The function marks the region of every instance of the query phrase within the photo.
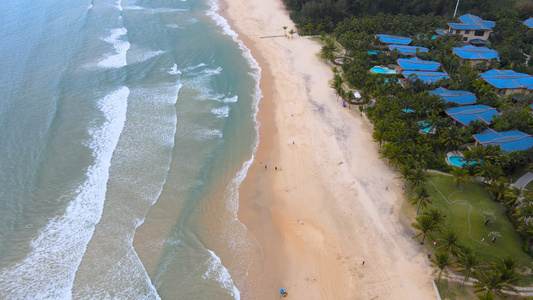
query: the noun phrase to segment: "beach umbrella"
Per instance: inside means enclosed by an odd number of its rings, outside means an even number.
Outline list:
[[[280,293],[284,294],[282,293],[285,293],[285,291],[286,290],[282,289],[281,288]]]

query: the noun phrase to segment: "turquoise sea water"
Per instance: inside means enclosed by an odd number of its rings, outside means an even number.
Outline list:
[[[251,295],[254,283],[247,275],[247,257],[262,251],[236,217],[238,202],[237,189],[246,174],[258,141],[256,115],[260,92],[258,87],[259,67],[216,11],[216,3],[199,0],[108,1],[110,0],[0,1],[0,123],[0,252],[0,299],[99,299],[107,297],[125,299],[238,299],[242,293]]]

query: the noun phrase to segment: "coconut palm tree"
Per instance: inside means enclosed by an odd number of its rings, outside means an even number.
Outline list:
[[[432,209],[425,212],[421,215],[415,218],[417,222],[410,224],[415,228],[421,231],[421,232],[413,237],[413,239],[423,235],[423,238],[420,244],[423,244],[427,235],[430,235],[432,231],[440,229],[440,223],[444,220],[444,216],[436,209]]]
[[[480,300],[494,300],[494,295],[493,293],[485,292],[485,293],[478,295],[477,294],[477,299]]]
[[[431,264],[431,266],[437,268],[434,272],[435,273],[439,272],[438,273],[438,281],[440,281],[442,274],[443,273],[448,274],[447,268],[453,264],[453,261],[450,256],[448,252],[437,252],[435,253],[434,254],[434,258],[430,258]]]
[[[463,131],[456,127],[456,126],[452,126],[448,128],[443,130],[440,137],[439,138],[440,142],[445,146],[446,146],[446,152],[450,149],[457,149],[464,141],[464,136]]]
[[[407,164],[402,164],[400,167],[399,171],[402,176],[400,177],[404,179],[404,183],[403,185],[405,186],[407,182],[408,178],[410,178],[412,174],[412,166],[411,166]]]
[[[505,283],[507,289],[515,290],[514,289],[513,285],[519,282],[519,275],[516,269],[518,265],[516,259],[511,257],[507,257],[503,258],[499,257],[499,261],[495,263],[492,263],[492,267],[496,270],[501,273],[501,278]]]
[[[477,269],[481,265],[481,261],[478,254],[474,252],[469,248],[465,248],[458,254],[457,261],[457,271],[464,273],[464,279],[461,285],[461,289],[463,289],[464,283],[467,282],[470,277]]]
[[[490,192],[492,196],[495,200],[504,202],[505,204],[505,195],[509,193],[508,192],[510,185],[505,177],[501,177],[496,180],[491,180],[489,186],[486,187],[486,190]]]
[[[484,182],[487,183],[497,179],[503,176],[503,172],[499,166],[495,165],[488,161],[484,161],[484,162],[476,165],[475,170],[477,176],[481,176],[484,177]]]
[[[281,27],[284,29],[284,35],[287,36],[287,31],[286,31],[288,27],[289,26],[285,26]]]
[[[469,173],[467,169],[457,167],[453,167],[451,171],[450,172],[454,177],[454,181],[457,185],[455,186],[459,187],[459,183],[461,182],[465,184],[468,184]]]
[[[289,32],[291,38],[293,39],[293,35],[296,33],[292,28]]]
[[[478,281],[474,283],[475,291],[476,294],[482,292],[485,294],[489,294],[496,295],[501,298],[506,298],[502,291],[506,284],[503,280],[501,273],[491,268],[487,270],[482,270],[476,273],[476,278]]]
[[[417,212],[416,214],[418,217],[420,208],[423,207],[424,209],[428,206],[427,205],[432,203],[430,198],[431,196],[428,191],[426,187],[421,187],[417,189],[416,190],[416,195],[412,202],[413,205],[417,205]]]
[[[439,245],[437,248],[442,250],[444,252],[450,253],[455,256],[460,246],[459,247],[458,241],[459,237],[458,236],[453,230],[449,229],[445,231],[444,232],[439,240]]]
[[[411,186],[414,188],[419,188],[423,183],[427,181],[427,175],[426,170],[421,167],[416,167],[409,178],[410,183],[411,181]]]

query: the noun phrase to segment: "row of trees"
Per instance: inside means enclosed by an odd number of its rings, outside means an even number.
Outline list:
[[[406,14],[419,16],[431,14],[445,17],[450,19],[454,12],[457,0],[442,0],[438,1],[420,0],[388,1],[386,0],[283,0],[286,7],[290,12],[293,20],[303,28],[309,26],[318,29],[314,32],[319,32],[323,30],[327,32],[331,32],[337,23],[344,21],[346,18],[355,17],[372,16],[380,13],[389,14]],[[519,6],[520,17],[529,17],[531,12],[531,6],[522,4],[516,0],[460,0],[459,12],[467,12],[478,15],[490,15],[502,8],[506,8]]]

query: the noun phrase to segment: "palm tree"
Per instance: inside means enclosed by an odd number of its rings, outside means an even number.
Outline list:
[[[501,298],[506,298],[502,291],[505,286],[505,282],[503,280],[500,272],[491,268],[487,270],[482,270],[476,273],[476,277],[478,281],[474,283],[475,291],[476,294],[481,292],[485,292],[485,294],[489,294],[496,295]]]
[[[489,161],[484,161],[483,163],[476,165],[475,169],[477,177],[478,176],[482,176],[484,177],[484,181],[485,183],[490,182],[499,178],[503,176],[503,173],[499,166],[491,164]]]
[[[491,222],[495,223],[496,219],[494,213],[485,211],[480,215],[483,217],[484,221],[484,225],[486,225],[490,222]]]
[[[457,270],[464,273],[464,279],[460,288],[463,289],[464,283],[467,282],[473,272],[475,272],[481,263],[481,261],[477,253],[472,251],[470,248],[464,248],[463,251],[458,254],[457,261]]]
[[[477,294],[477,299],[480,300],[494,300],[494,295],[493,293],[485,292],[484,294],[478,295]]]
[[[452,126],[448,128],[443,130],[439,139],[444,146],[446,146],[446,150],[447,152],[450,148],[452,149],[456,149],[462,144],[464,140],[463,136],[463,132],[455,126]]]
[[[421,215],[415,218],[417,222],[410,224],[415,228],[421,231],[421,232],[413,237],[413,239],[418,237],[423,234],[423,238],[420,244],[423,244],[426,237],[428,235],[433,231],[439,229],[440,223],[444,220],[444,216],[436,209],[432,209],[425,212]]]
[[[495,263],[492,263],[492,267],[496,270],[501,274],[501,278],[505,283],[505,288],[509,289],[514,290],[513,285],[519,282],[519,275],[516,270],[517,266],[517,262],[515,258],[509,257],[503,258],[499,257],[499,262]]]
[[[459,183],[462,182],[466,184],[468,184],[469,173],[467,169],[457,167],[453,167],[451,171],[450,172],[454,177],[454,181],[457,185],[457,187],[459,187]]]
[[[401,174],[403,179],[404,179],[404,186],[406,185],[407,181],[412,175],[412,166],[411,166],[407,164],[402,164],[399,170],[400,174]]]
[[[423,234],[423,238],[420,244],[423,244],[426,237],[426,235],[430,234],[431,232],[437,228],[437,224],[436,224],[432,221],[431,217],[426,214],[423,214],[423,215],[416,217],[416,222],[411,224],[411,226],[417,229],[421,232],[412,238],[416,238]]]
[[[489,186],[486,188],[491,194],[493,198],[498,201],[504,200],[505,196],[508,192],[510,185],[507,181],[507,179],[503,177],[500,178],[496,180],[491,181]]]
[[[411,181],[411,185],[413,188],[417,188],[420,187],[426,180],[427,182],[427,175],[425,169],[424,169],[421,167],[416,167],[409,178],[410,183]]]
[[[387,157],[389,160],[389,165],[395,166],[394,167],[396,171],[397,168],[400,164],[404,154],[403,149],[399,146],[393,143],[388,143],[383,146],[382,151],[382,156]]]
[[[488,236],[493,239],[492,242],[493,243],[495,243],[496,239],[500,237],[502,237],[502,236],[499,232],[495,231],[488,233]]]
[[[284,35],[287,36],[287,32],[286,31],[288,27],[286,26],[281,27],[284,29]]]
[[[293,35],[296,33],[292,28],[289,32],[291,38],[293,38]]]
[[[443,252],[450,253],[455,256],[457,253],[457,249],[460,247],[458,243],[458,236],[453,230],[449,229],[444,232],[439,240],[439,246],[436,248],[442,249]]]
[[[416,214],[418,217],[420,208],[423,207],[424,209],[428,206],[427,205],[432,203],[430,197],[431,196],[428,191],[426,187],[421,187],[417,189],[416,190],[416,195],[412,202],[414,206],[415,205],[419,205],[417,207],[417,212]]]
[[[450,256],[448,252],[437,252],[434,254],[434,258],[429,259],[432,263],[431,262],[431,266],[437,268],[434,272],[435,273],[439,272],[438,273],[438,281],[440,281],[443,272],[447,275],[448,273],[446,269],[448,267],[452,265],[453,261]]]

